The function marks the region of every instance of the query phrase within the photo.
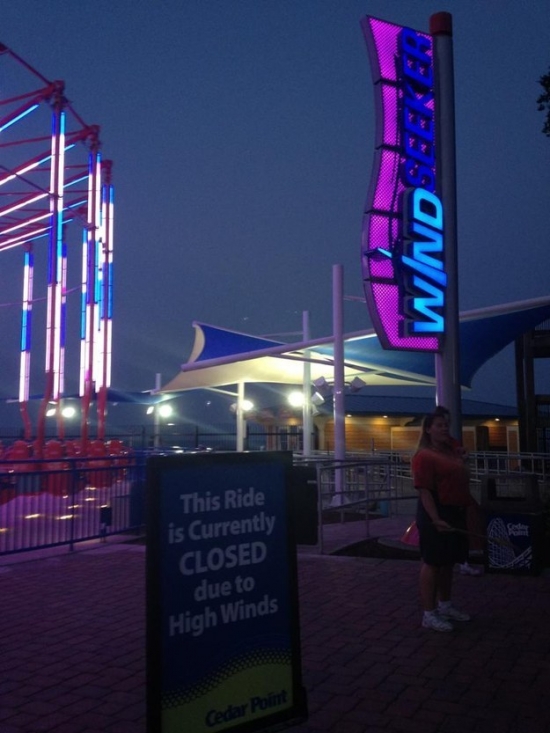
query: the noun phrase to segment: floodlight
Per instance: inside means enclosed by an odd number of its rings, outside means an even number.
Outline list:
[[[325,401],[323,396],[319,393],[319,392],[315,391],[311,398],[311,401],[314,406],[318,406],[322,405]]]
[[[173,407],[169,404],[163,404],[159,405],[158,410],[159,416],[163,418],[167,418],[171,416],[173,412]]]
[[[294,391],[289,394],[287,399],[290,405],[295,408],[303,406],[304,402],[304,397],[303,393],[298,391]]]
[[[362,388],[366,386],[366,384],[362,379],[358,377],[354,377],[354,379],[349,383],[350,391],[353,393],[359,392]]]
[[[313,381],[313,385],[315,386],[317,392],[322,396],[326,396],[330,395],[332,391],[332,387],[324,377],[321,377]]]

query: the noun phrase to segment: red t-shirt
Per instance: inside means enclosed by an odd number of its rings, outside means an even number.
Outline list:
[[[415,489],[426,489],[436,493],[440,503],[444,505],[466,506],[471,502],[469,488],[469,473],[468,468],[460,456],[450,453],[438,452],[428,449],[421,449],[412,459],[412,472]]]

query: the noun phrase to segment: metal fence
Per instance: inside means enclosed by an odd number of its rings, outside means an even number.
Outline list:
[[[67,544],[72,548],[75,543],[133,530],[139,531],[144,522],[145,461],[141,454],[129,457],[98,459],[64,459],[55,463],[50,461],[18,461],[0,465],[0,555]]]
[[[363,524],[362,538],[370,537],[370,523],[373,518],[386,518],[402,514],[414,514],[417,496],[411,486],[410,467],[394,457],[368,456],[360,460],[356,459],[341,461],[321,461],[317,463],[317,484],[319,496],[318,534],[320,551],[324,553],[324,529],[336,522],[356,521]]]
[[[371,537],[370,526],[372,519],[414,516],[418,497],[413,485],[410,463],[411,455],[389,452],[385,454],[356,454],[349,460],[337,462],[330,457],[318,455],[315,460],[319,501],[318,523],[319,551],[324,552],[325,530],[336,522],[357,521],[357,531],[354,535],[357,542]],[[525,479],[533,479],[542,506],[550,505],[550,454],[513,454],[488,452],[470,454],[469,459],[472,495],[481,503],[483,499],[482,488],[489,477],[494,478],[499,488],[499,496],[510,498],[525,497]]]
[[[184,452],[204,449],[229,451],[236,450],[237,440],[236,424],[234,422],[211,425],[184,424],[134,425],[109,426],[109,439],[117,439],[123,441],[124,445],[134,450],[143,451],[150,450],[154,448],[169,451],[183,450]],[[301,429],[297,431],[297,426],[289,426],[282,428],[267,429],[263,426],[249,421],[246,425],[244,440],[245,450],[301,450],[303,443]],[[0,428],[0,442],[6,446],[22,438],[21,431],[13,428]],[[78,442],[79,434],[71,434],[68,429],[64,440]],[[46,433],[46,439],[57,438],[56,432],[51,426]]]
[[[83,459],[64,458],[57,461],[15,461],[0,463],[0,555],[60,545],[73,547],[75,543],[127,532],[140,532],[145,522],[145,468],[147,456],[157,452],[170,453],[173,449],[161,448],[155,450],[137,451],[124,456]],[[400,514],[413,514],[416,501],[410,470],[410,457],[396,454],[366,454],[335,462],[333,457],[320,454],[306,458],[295,456],[296,465],[307,465],[313,470],[318,494],[318,518],[321,538],[323,524],[354,519],[365,520],[365,536],[369,537],[369,522],[373,516],[391,517]],[[524,473],[536,476],[542,500],[550,500],[550,454],[513,454],[477,453],[470,456],[473,495],[480,499],[480,485],[487,475],[520,476]]]

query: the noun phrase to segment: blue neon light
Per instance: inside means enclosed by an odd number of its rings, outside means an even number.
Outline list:
[[[439,198],[434,193],[421,188],[416,188],[412,193],[412,218],[416,221],[420,221],[433,228],[440,231],[443,229],[443,207]]]
[[[409,28],[403,28],[400,37],[400,76],[402,92],[401,116],[402,154],[401,178],[405,187],[402,202],[403,225],[400,263],[402,268],[402,307],[405,318],[403,329],[408,334],[445,334],[445,289],[447,285],[447,275],[444,269],[444,215],[442,203],[435,191],[436,181],[436,165],[432,39]]]
[[[108,293],[107,314],[108,319],[112,319],[113,311],[113,266],[111,262],[108,267]]]
[[[21,113],[17,116],[0,127],[0,132],[2,132],[25,117],[32,112],[38,108],[39,104],[34,104],[26,110]]]
[[[444,331],[444,318],[442,313],[438,311],[444,307],[444,291],[440,288],[435,287],[425,280],[415,276],[413,279],[413,284],[417,291],[427,293],[433,297],[417,296],[411,298],[408,304],[413,313],[423,315],[426,320],[412,320],[408,325],[409,333],[438,333]]]
[[[22,314],[21,337],[21,351],[25,352],[29,352],[31,347],[32,315],[32,303],[24,303]],[[31,273],[31,278],[34,262],[34,254],[30,251],[26,251],[24,254],[24,269],[25,273]]]
[[[440,284],[441,286],[445,286],[447,282],[447,275],[440,268],[438,269],[412,258],[403,255],[402,260],[402,264],[406,267],[416,271],[436,283]]]

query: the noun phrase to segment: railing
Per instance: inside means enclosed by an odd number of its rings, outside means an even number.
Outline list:
[[[0,466],[0,555],[67,544],[71,549],[75,543],[139,529],[144,524],[144,493],[145,485],[144,462],[140,456],[118,458],[64,459],[60,461],[14,461]]]
[[[414,512],[416,497],[410,478],[410,467],[404,473],[402,463],[396,460],[394,456],[388,457],[369,455],[360,460],[333,461],[321,460],[317,462],[317,483],[319,494],[319,550],[324,552],[324,528],[335,521],[340,523],[350,520],[362,521],[364,525],[364,537],[370,536],[370,524],[372,517],[387,517],[394,516],[401,511]]]
[[[473,452],[469,454],[468,459],[472,484],[474,492],[484,476],[489,475],[528,473],[536,476],[541,494],[550,497],[550,453],[511,453],[491,451]],[[347,460],[368,461],[372,459],[385,460],[394,465],[394,471],[401,481],[410,482],[411,478],[410,465],[412,453],[390,451],[382,452],[347,454]],[[331,461],[331,456],[325,454],[318,454],[313,460]]]
[[[410,464],[411,455],[391,453],[375,453],[355,454],[353,459],[339,462],[326,455],[317,455],[308,459],[309,464],[317,466],[317,483],[319,495],[319,550],[324,551],[324,529],[335,522],[341,523],[353,519],[362,523],[364,528],[361,537],[357,534],[356,540],[369,538],[370,534],[370,523],[372,518],[393,517],[400,515],[414,516],[418,494],[414,489]],[[523,496],[525,489],[524,477],[535,477],[537,491],[543,502],[550,500],[550,454],[511,454],[488,452],[470,454],[469,459],[471,470],[471,490],[475,498],[480,502],[483,481],[491,476],[499,479],[499,495],[509,497]]]
[[[550,483],[550,454],[544,453],[507,453],[485,452],[477,452],[470,455],[471,478],[477,479],[481,476],[489,474],[529,473],[537,476],[538,484],[546,486]]]
[[[59,545],[73,547],[75,543],[130,531],[139,531],[144,523],[146,457],[156,451],[145,451],[118,457],[109,456],[97,458],[63,458],[56,461],[20,461],[0,462],[0,555]],[[329,521],[342,522],[349,518],[364,519],[367,537],[372,516],[392,517],[398,514],[413,514],[417,495],[413,488],[410,470],[410,456],[366,453],[345,461],[336,461],[326,454],[307,457],[296,456],[296,465],[306,464],[313,469],[319,497],[318,518],[320,528]],[[523,473],[536,475],[542,499],[550,498],[550,454],[517,454],[475,453],[470,456],[473,494],[479,499],[479,489],[483,478],[489,475],[519,476]]]

